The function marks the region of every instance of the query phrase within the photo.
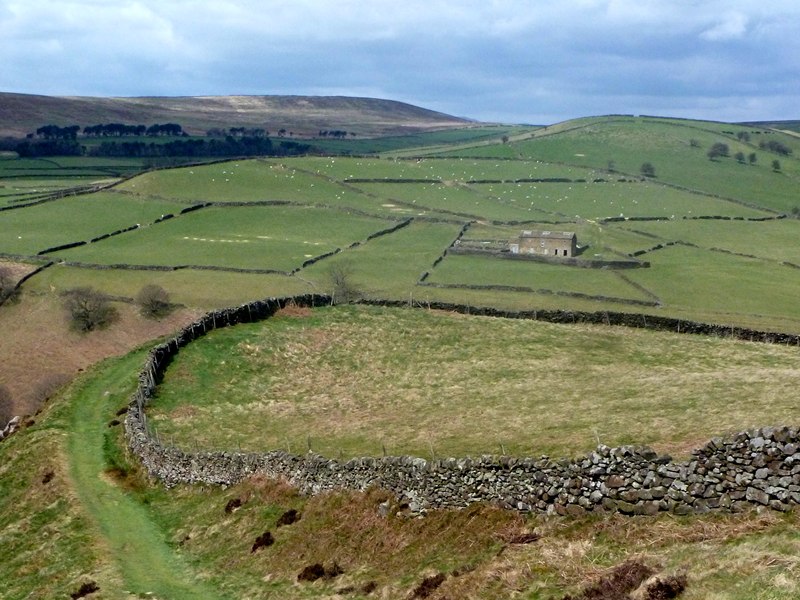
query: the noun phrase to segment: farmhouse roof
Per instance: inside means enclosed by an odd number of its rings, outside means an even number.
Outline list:
[[[572,239],[576,237],[575,232],[564,232],[544,230],[523,230],[520,236],[522,238],[537,238],[560,239]]]

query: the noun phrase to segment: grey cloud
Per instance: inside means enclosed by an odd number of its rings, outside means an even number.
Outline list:
[[[404,2],[341,0],[219,0],[213,3],[184,0],[0,0],[0,53],[6,58],[0,74],[0,90],[60,94],[145,95],[310,93],[368,95],[408,101],[463,116],[504,121],[551,122],[571,117],[608,112],[647,112],[723,119],[740,118],[743,111],[754,111],[748,118],[793,118],[798,102],[800,4],[792,0],[673,0],[571,0],[563,2],[532,0],[483,1],[408,0]]]

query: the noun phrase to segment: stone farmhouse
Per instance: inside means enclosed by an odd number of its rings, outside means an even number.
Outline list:
[[[577,252],[577,235],[573,232],[564,232],[540,230],[523,230],[518,238],[510,240],[509,249],[512,254],[527,254],[556,257],[574,257]]]

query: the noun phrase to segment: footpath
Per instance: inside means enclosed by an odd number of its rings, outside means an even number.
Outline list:
[[[203,599],[215,600],[225,598],[199,580],[187,562],[166,541],[163,534],[147,513],[147,509],[114,483],[105,473],[104,443],[110,417],[115,408],[126,404],[129,395],[135,387],[138,367],[143,358],[141,353],[135,353],[124,358],[109,361],[95,370],[97,375],[88,380],[79,394],[72,400],[68,446],[70,472],[79,500],[96,524],[104,546],[109,552],[125,587],[124,593],[163,600]]]

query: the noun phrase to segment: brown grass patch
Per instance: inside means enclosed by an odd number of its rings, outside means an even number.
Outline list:
[[[654,569],[636,561],[627,561],[617,566],[597,581],[589,586],[578,596],[566,595],[563,600],[630,600],[629,594],[635,590],[646,580],[654,574]]]
[[[258,550],[262,548],[268,547],[274,544],[275,540],[271,532],[270,531],[266,531],[258,536],[253,544],[251,548],[251,553],[254,553]]]
[[[443,313],[369,307],[317,308],[312,323],[267,323],[218,334],[213,362],[199,350],[177,357],[151,410],[153,418],[169,417],[162,412],[191,400],[202,412],[181,423],[162,422],[163,430],[182,444],[194,443],[198,429],[212,448],[256,451],[281,448],[304,452],[310,437],[313,451],[330,457],[375,455],[457,456],[491,454],[572,456],[592,450],[598,445],[647,444],[682,459],[688,450],[723,432],[790,420],[795,410],[792,391],[800,384],[800,371],[791,360],[793,349],[710,338],[586,325],[565,326]],[[195,371],[203,363],[224,394],[185,380],[179,374]]]
[[[443,573],[437,573],[437,574],[424,578],[418,586],[414,588],[410,597],[411,599],[420,598],[427,598],[445,582],[447,576]]]
[[[280,317],[307,318],[312,315],[312,309],[308,307],[301,307],[292,302],[275,312],[275,316]]]
[[[190,418],[197,415],[199,411],[196,407],[190,404],[186,404],[177,407],[170,412],[169,416],[173,419]]]
[[[107,357],[122,355],[146,342],[175,330],[196,318],[197,311],[182,310],[161,321],[143,319],[132,305],[119,304],[120,321],[106,330],[83,335],[70,331],[58,298],[54,296],[33,296],[25,294],[19,304],[0,306],[0,328],[3,332],[3,342],[0,346],[0,362],[3,366],[2,382],[10,388],[15,401],[15,409],[18,414],[31,414],[40,408],[42,385],[57,376],[60,383],[70,379],[79,372]]]

